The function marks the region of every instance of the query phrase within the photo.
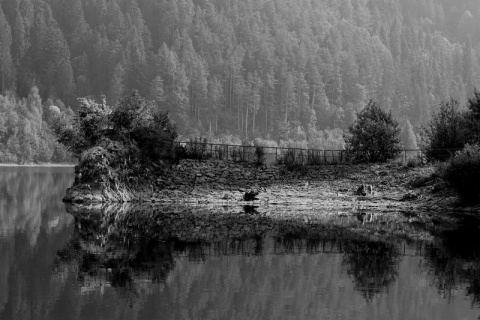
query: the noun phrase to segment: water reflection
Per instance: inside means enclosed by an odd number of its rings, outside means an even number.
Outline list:
[[[312,212],[298,212],[291,208],[269,211],[264,208],[191,208],[178,206],[166,207],[111,207],[95,209],[68,208],[69,215],[60,200],[73,178],[71,173],[14,170],[2,173],[0,168],[2,210],[0,230],[0,319],[157,319],[329,319],[469,319],[478,317],[479,285],[478,250],[467,243],[478,243],[478,229],[468,220],[462,230],[446,233],[443,239],[434,243],[379,240],[378,234],[369,238],[358,235],[358,222],[355,217],[327,214],[314,221]]]
[[[69,228],[74,218],[65,213],[65,208],[61,200],[66,188],[70,186],[73,181],[73,168],[34,168],[0,167],[0,315],[0,319],[24,319],[35,318],[33,310],[39,310],[57,298],[63,281],[52,277],[51,268],[55,252],[63,246],[71,231]],[[60,287],[54,288],[49,284],[53,282],[57,283]]]
[[[433,276],[433,282],[440,294],[450,300],[457,294],[460,288],[465,287],[466,294],[472,298],[472,304],[480,305],[480,248],[478,245],[480,242],[480,222],[477,218],[471,217],[466,217],[458,228],[445,232],[438,239],[436,243],[427,247],[426,258],[426,263],[429,267]]]
[[[73,177],[73,168],[44,168],[34,167],[30,168],[14,167],[0,167],[0,237],[8,237],[13,236],[15,232],[20,231],[24,233],[28,238],[31,246],[35,245],[42,226],[48,231],[56,228],[60,228],[68,223],[71,218],[64,214],[64,206],[60,200],[66,189],[71,185]]]
[[[289,225],[284,222],[278,227],[276,221],[266,218],[256,218],[256,229],[249,225],[245,226],[238,212],[224,220],[211,213],[205,216],[196,215],[186,208],[181,212],[165,215],[162,207],[144,207],[140,209],[112,207],[98,211],[82,210],[75,207],[69,207],[69,211],[75,216],[75,235],[69,245],[57,255],[57,264],[74,262],[79,266],[78,279],[84,283],[98,283],[98,277],[109,283],[113,287],[136,293],[135,282],[163,283],[175,266],[175,260],[185,255],[191,261],[205,261],[210,256],[240,255],[299,254],[337,253],[343,255],[343,264],[346,268],[346,272],[353,280],[356,289],[368,303],[378,294],[386,290],[395,280],[398,274],[398,263],[400,259],[398,244],[369,239],[362,236],[341,234],[334,229],[318,234],[315,238],[303,237],[309,233],[301,231],[308,226],[296,222]],[[211,226],[208,221],[216,221],[217,225]],[[245,213],[250,216],[251,212],[243,207]],[[194,230],[197,235],[196,239],[191,237]],[[320,226],[307,225],[313,229]]]
[[[379,293],[386,289],[396,280],[398,273],[398,265],[400,258],[400,253],[397,246],[392,244],[378,241],[347,241],[344,245],[344,256],[343,263],[347,265],[347,274],[353,278],[356,290],[360,291],[366,300],[370,301]]]

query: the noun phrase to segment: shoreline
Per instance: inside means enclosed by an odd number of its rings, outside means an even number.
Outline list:
[[[258,179],[234,181],[227,179],[220,183],[207,180],[198,183],[198,178],[192,183],[178,184],[174,181],[159,188],[152,185],[141,185],[136,188],[117,185],[113,188],[98,189],[83,185],[70,188],[64,201],[75,207],[89,211],[112,206],[135,208],[189,208],[193,211],[213,212],[211,219],[223,219],[219,209],[224,208],[225,212],[235,210],[250,215],[267,216],[274,221],[289,224],[299,224],[306,230],[314,229],[323,224],[353,230],[357,233],[377,237],[398,237],[414,239],[432,239],[436,233],[452,228],[459,223],[462,217],[475,214],[480,207],[459,207],[456,195],[445,186],[444,182],[435,175],[433,166],[412,167],[388,165],[364,165],[316,167],[307,168],[303,171],[285,171],[283,167],[268,168],[274,177],[269,181]],[[259,190],[258,201],[243,201],[243,195],[250,189]],[[372,192],[359,196],[357,192],[360,185],[372,185]],[[202,173],[194,172],[195,177],[206,177],[205,173],[197,168]],[[177,173],[186,171],[173,171],[173,176]]]
[[[70,167],[74,168],[75,166],[75,164],[60,164],[48,163],[34,164],[36,163],[28,164],[23,164],[5,163],[0,163],[0,167]]]

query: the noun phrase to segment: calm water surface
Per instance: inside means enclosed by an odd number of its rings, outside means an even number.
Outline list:
[[[73,181],[73,168],[4,168],[0,170],[0,319],[253,319],[475,319],[479,316],[480,288],[479,253],[469,244],[479,243],[478,228],[467,223],[466,229],[451,233],[435,243],[388,243],[348,240],[341,241],[322,239],[308,241],[296,239],[234,239],[217,243],[169,241],[160,241],[137,236],[131,241],[119,233],[120,245],[105,242],[95,231],[101,222],[78,219],[67,213],[61,199],[65,190]]]

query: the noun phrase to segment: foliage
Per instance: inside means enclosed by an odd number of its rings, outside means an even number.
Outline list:
[[[63,116],[57,119],[54,128],[60,142],[68,147],[80,161],[77,171],[80,175],[83,182],[107,182],[114,183],[119,178],[123,180],[129,179],[129,174],[136,170],[148,175],[145,168],[152,166],[161,169],[164,162],[174,160],[174,140],[176,136],[176,130],[166,113],[162,113],[153,104],[148,102],[135,91],[131,96],[123,98],[113,110],[104,101],[98,103],[90,99],[79,99],[81,106],[77,120]]]
[[[462,199],[468,202],[478,202],[480,199],[480,145],[476,144],[470,145],[467,144],[464,149],[456,153],[454,157],[450,159],[448,163],[441,169],[441,174],[446,182],[454,189],[455,189]]]
[[[61,109],[56,106],[51,106],[50,114],[43,112],[42,102],[37,89],[33,86],[27,99],[19,99],[10,93],[4,95],[0,95],[0,163],[59,163],[72,162],[71,156],[57,141],[48,123],[49,117],[55,117],[62,113],[69,114],[68,110],[64,108]]]
[[[386,112],[381,109],[371,100],[366,107],[357,116],[357,120],[348,130],[345,136],[347,150],[357,161],[376,162],[384,162],[397,156],[401,149],[398,123],[394,120],[392,114]]]
[[[265,163],[265,151],[264,147],[260,146],[256,146],[255,149],[255,162],[257,165],[261,165]]]
[[[1,94],[13,89],[21,97],[27,97],[33,84],[38,85],[39,93],[43,98],[61,99],[77,111],[74,97],[97,97],[105,93],[108,102],[113,105],[125,94],[137,88],[143,96],[159,103],[159,108],[175,121],[179,131],[185,135],[231,136],[252,139],[259,136],[277,141],[301,142],[302,147],[325,149],[342,149],[342,140],[338,134],[327,137],[323,130],[346,129],[354,120],[354,113],[363,107],[368,96],[380,102],[383,107],[408,119],[415,129],[430,118],[431,105],[446,99],[449,93],[462,103],[478,84],[480,71],[478,42],[480,33],[474,31],[479,13],[472,0],[446,1],[353,1],[326,1],[306,0],[302,2],[279,0],[259,4],[240,0],[225,1],[157,0],[127,1],[123,0],[19,1],[2,1],[0,13],[0,54]],[[31,155],[26,146],[23,155],[14,155],[22,158]]]
[[[480,92],[476,88],[474,91],[473,97],[469,99],[467,104],[468,110],[465,117],[465,133],[467,137],[466,139],[468,143],[480,143]]]
[[[455,150],[461,150],[467,141],[467,137],[465,127],[465,114],[459,111],[459,102],[452,99],[441,103],[439,111],[434,115],[432,119],[422,131],[423,148],[428,161],[437,160],[445,160],[451,157]]]
[[[183,159],[205,160],[211,157],[211,154],[207,152],[208,140],[205,138],[190,138],[190,141],[184,145],[178,146],[176,152],[176,157],[177,161]]]
[[[308,148],[312,149],[325,150],[343,150],[345,147],[345,142],[343,136],[344,134],[342,129],[337,128],[335,129],[330,129],[310,131],[310,135],[308,141]]]
[[[307,156],[307,164],[310,165],[319,165],[324,164],[324,159],[323,152],[321,151],[313,150],[309,150]]]
[[[413,127],[408,119],[406,120],[405,120],[404,124],[401,129],[401,139],[404,149],[409,150],[414,150],[418,149],[418,146],[416,137],[414,132]]]
[[[257,138],[255,138],[252,142],[254,146],[259,146],[263,147],[274,148],[278,147],[278,145],[275,141],[267,139]]]
[[[208,140],[212,141],[210,143],[217,144],[236,145],[238,145],[236,146],[242,145],[242,139],[238,136],[230,134],[221,134]]]
[[[79,102],[81,106],[78,113],[78,117],[74,119],[64,114],[58,116],[53,123],[53,128],[57,137],[59,142],[66,146],[78,159],[84,151],[94,146],[100,138],[105,135],[105,131],[108,127],[109,117],[111,113],[111,108],[106,105],[105,101],[98,103],[90,99],[80,97]]]
[[[282,154],[280,158],[278,160],[278,164],[281,165],[292,165],[296,163],[297,161],[296,153],[294,149],[288,149],[285,151],[282,150]]]

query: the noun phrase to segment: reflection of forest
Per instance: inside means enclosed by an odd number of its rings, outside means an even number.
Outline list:
[[[4,315],[19,313],[25,308],[25,295],[45,294],[44,300],[56,295],[54,292],[43,292],[42,288],[49,278],[40,275],[49,275],[51,266],[46,262],[53,261],[53,253],[49,250],[53,247],[63,245],[61,239],[65,239],[73,218],[65,213],[65,208],[61,200],[61,196],[73,180],[73,168],[34,168],[0,167],[0,313],[0,319],[9,319]],[[31,308],[39,307],[36,303],[43,304],[39,301],[33,302]]]
[[[147,210],[141,217],[124,211],[102,216],[97,213],[76,213],[75,233],[69,244],[57,253],[56,270],[69,270],[75,272],[75,279],[80,284],[83,300],[93,296],[100,301],[95,306],[100,314],[108,313],[101,301],[112,301],[113,297],[126,301],[132,318],[153,318],[160,313],[164,319],[243,319],[253,317],[268,319],[354,318],[359,319],[417,319],[425,318],[450,319],[459,314],[471,314],[467,305],[453,303],[449,305],[427,283],[423,273],[417,270],[426,246],[421,243],[393,243],[356,237],[333,239],[329,233],[325,237],[309,238],[289,235],[273,237],[273,232],[264,236],[229,237],[206,241],[207,236],[198,241],[169,237],[165,230],[167,222],[159,223],[158,216]],[[146,231],[146,225],[163,227],[151,227],[158,233]],[[174,220],[182,220],[178,211]],[[168,227],[181,225],[185,222],[178,222]],[[210,229],[201,229],[199,235]],[[217,231],[210,230],[214,234],[221,234]]]
[[[0,167],[0,235],[7,236],[11,236],[17,231],[21,231],[25,233],[34,246],[42,225],[47,228],[53,228],[59,225],[65,223],[65,209],[61,200],[62,196],[73,181],[73,168],[50,168],[34,167],[30,168],[14,167]]]
[[[221,208],[223,219],[211,212],[180,208],[92,211],[69,211],[75,216],[68,219],[55,193],[64,193],[58,186],[64,180],[51,178],[43,186],[22,175],[12,176],[2,187],[2,208],[10,208],[12,219],[2,213],[1,221],[11,221],[10,228],[3,227],[0,239],[0,319],[154,319],[244,319],[248,318],[279,319],[341,318],[346,319],[443,319],[472,318],[475,313],[464,299],[452,299],[449,304],[438,293],[425,269],[439,271],[433,279],[451,269],[457,276],[461,267],[465,270],[478,255],[469,251],[455,257],[456,248],[451,243],[439,244],[437,253],[429,246],[429,259],[424,259],[425,244],[388,242],[360,237],[332,226],[312,225],[312,221],[274,221],[267,216],[242,208],[235,213]],[[38,221],[37,233],[29,234],[28,223],[30,215]],[[452,256],[459,264],[452,267],[442,267]],[[40,211],[40,218],[29,212],[16,212],[18,208],[27,211],[31,208]],[[474,275],[465,272],[458,284],[470,277],[476,281]],[[24,186],[12,187],[17,179],[26,181]],[[24,199],[17,192],[37,199]],[[423,260],[432,262],[428,265],[421,265]]]
[[[242,256],[269,255],[331,253],[344,254],[343,262],[355,284],[355,288],[369,301],[395,281],[400,253],[395,244],[373,241],[354,235],[338,240],[332,240],[332,235],[328,233],[311,238],[302,238],[301,234],[294,236],[284,222],[278,230],[273,226],[268,233],[262,234],[257,232],[264,229],[258,225],[274,225],[272,221],[257,222],[258,231],[251,235],[252,227],[245,228],[245,233],[235,233],[232,238],[223,229],[242,230],[240,219],[231,218],[217,227],[203,223],[200,218],[188,214],[164,215],[162,210],[149,208],[141,212],[134,210],[107,210],[100,213],[91,211],[75,212],[75,236],[67,247],[58,253],[58,264],[71,264],[73,260],[78,267],[78,277],[84,285],[102,283],[121,288],[131,296],[135,296],[137,289],[135,283],[147,281],[151,283],[164,282],[175,265],[175,260],[185,257],[192,261],[205,261],[210,257],[244,255]],[[188,230],[193,226],[202,237],[193,241],[190,235],[185,238],[178,237],[186,232],[179,230],[183,227]],[[303,229],[296,221],[292,227]],[[226,237],[217,238],[222,232]]]
[[[441,295],[451,300],[455,296],[456,296],[461,288],[465,287],[466,294],[471,297],[473,304],[480,305],[480,248],[478,245],[480,242],[480,221],[474,218],[465,218],[460,227],[451,231],[445,232],[435,245],[429,246],[426,255],[426,265],[431,269],[431,273],[433,277],[433,282]]]

